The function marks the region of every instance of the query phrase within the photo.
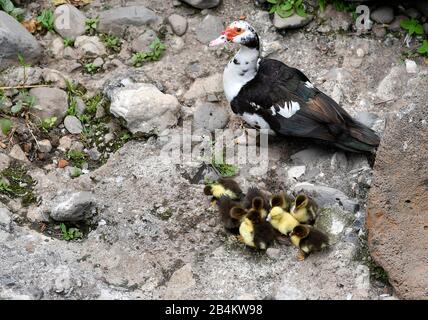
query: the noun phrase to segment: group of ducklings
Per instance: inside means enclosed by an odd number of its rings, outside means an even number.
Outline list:
[[[328,246],[329,240],[326,234],[313,226],[317,215],[318,207],[314,200],[301,192],[294,198],[284,193],[274,195],[270,198],[258,188],[250,187],[245,195],[237,182],[231,179],[221,177],[218,181],[204,188],[204,193],[212,198],[212,204],[218,206],[221,220],[225,228],[232,233],[238,235],[238,240],[250,247],[262,250],[266,250],[273,242],[275,238],[280,239],[285,236],[289,237],[291,243],[299,249],[298,260],[301,261],[312,252],[319,251]]]

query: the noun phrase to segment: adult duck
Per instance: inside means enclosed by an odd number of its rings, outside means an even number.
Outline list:
[[[224,93],[234,113],[242,117],[250,126],[261,129],[267,129],[270,134],[308,138],[326,141],[345,150],[355,152],[373,152],[379,144],[380,139],[373,130],[355,120],[331,98],[316,88],[302,72],[286,65],[280,61],[272,59],[265,59],[260,56],[260,40],[256,31],[248,22],[241,20],[232,22],[219,37],[211,42],[210,46],[222,45],[229,42],[240,44],[241,48],[225,68],[223,76]]]

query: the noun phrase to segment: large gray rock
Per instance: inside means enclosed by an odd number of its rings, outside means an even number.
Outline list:
[[[379,23],[386,24],[387,24],[393,21],[394,17],[394,15],[393,8],[391,7],[386,6],[382,6],[373,11],[370,16],[374,21]]]
[[[76,38],[75,42],[75,46],[77,49],[81,57],[90,58],[95,58],[106,54],[106,49],[99,37],[95,36],[80,36]]]
[[[211,15],[207,15],[199,25],[196,30],[196,34],[198,41],[199,41],[204,44],[207,44],[212,40],[218,37],[224,29],[224,26],[222,21],[219,17]]]
[[[54,27],[56,32],[61,35],[61,37],[75,40],[79,36],[85,34],[85,27],[86,17],[82,12],[72,5],[68,4],[58,6],[55,10],[54,15]]]
[[[50,214],[51,218],[57,221],[81,221],[89,218],[94,215],[94,209],[96,202],[94,196],[91,192],[82,191],[80,192],[68,193],[61,196],[56,197],[52,202],[52,208]]]
[[[5,71],[0,74],[0,85],[5,86],[16,86],[24,84],[31,85],[40,84],[42,81],[43,70],[38,67],[27,67],[15,66],[5,70]]]
[[[196,79],[187,92],[185,93],[184,98],[187,100],[195,99],[204,97],[211,94],[217,94],[223,92],[223,85],[222,74],[218,73],[205,78]]]
[[[153,84],[135,83],[127,86],[115,89],[110,95],[111,102],[110,111],[114,116],[122,118],[126,121],[126,127],[133,133],[159,133],[177,123],[178,115],[180,106],[178,101],[174,96],[162,93]]]
[[[301,27],[307,25],[313,18],[313,16],[308,14],[306,17],[302,17],[296,14],[293,14],[292,16],[285,18],[280,17],[276,12],[274,15],[273,23],[274,25],[277,29],[292,29]]]
[[[221,1],[222,0],[180,0],[196,8],[201,9],[206,9],[213,8],[219,5]]]
[[[177,14],[172,14],[172,15],[168,17],[168,21],[171,26],[173,30],[176,35],[180,36],[184,35],[187,29],[188,23],[187,24],[187,19]]]
[[[83,131],[83,127],[79,119],[75,116],[68,115],[70,116],[66,116],[64,120],[64,125],[68,132],[69,132],[72,134],[79,134]]]
[[[121,7],[108,10],[100,12],[99,17],[99,23],[97,27],[97,31],[104,33],[109,33],[121,37],[124,33],[128,26],[132,26],[141,27],[147,25],[155,25],[161,21],[160,17],[155,13],[151,10],[143,6],[131,6],[127,7]]]
[[[39,120],[43,120],[47,118],[53,117],[57,117],[57,124],[59,124],[64,118],[67,112],[68,106],[67,93],[61,89],[53,88],[42,87],[40,88],[34,88],[29,91],[30,95],[35,97],[35,104],[32,108],[32,112]]]
[[[211,132],[215,131],[216,129],[220,129],[224,128],[227,124],[229,119],[229,115],[227,109],[217,104],[209,103],[199,103],[196,107],[194,114],[194,118],[193,123],[196,130],[207,130]]]
[[[38,61],[41,56],[41,48],[36,39],[16,20],[3,11],[0,11],[0,70],[4,69],[12,64],[17,66],[19,63],[18,58],[18,54],[22,55],[27,63],[34,63]]]

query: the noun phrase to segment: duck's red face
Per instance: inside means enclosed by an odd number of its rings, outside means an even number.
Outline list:
[[[247,38],[252,36],[255,31],[247,22],[243,21],[235,21],[226,28],[218,38],[210,42],[210,46],[215,46],[227,43],[227,42],[242,43],[242,39],[243,37]]]

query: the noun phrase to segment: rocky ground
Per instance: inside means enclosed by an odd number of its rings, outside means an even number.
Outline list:
[[[307,1],[310,15],[305,20],[295,15],[286,20],[267,12],[264,1],[209,1],[94,0],[70,2],[76,4],[55,7],[51,1],[15,1],[16,5],[24,9],[24,27],[4,11],[0,11],[0,126],[0,172],[0,299],[372,299],[427,298],[427,246],[426,177],[426,112],[428,81],[427,60],[414,51],[426,35],[406,37],[399,21],[410,18],[416,18],[428,33],[427,7],[419,4],[384,8],[370,1],[372,27],[364,32],[357,31],[351,13],[329,5],[322,12],[317,9],[317,1]],[[277,243],[264,254],[246,248],[225,232],[214,209],[202,192],[205,181],[226,173],[208,161],[172,163],[165,150],[181,148],[170,141],[172,137],[181,137],[182,141],[209,136],[215,129],[231,128],[238,144],[246,130],[241,121],[233,115],[223,94],[221,75],[225,64],[238,48],[231,46],[212,49],[207,46],[229,23],[243,15],[256,27],[263,42],[263,54],[302,70],[318,88],[330,95],[352,115],[378,132],[383,138],[373,171],[373,159],[302,141],[269,138],[268,172],[261,172],[252,164],[239,164],[236,180],[244,187],[257,186],[272,193],[287,189],[294,193],[303,190],[314,197],[322,209],[317,225],[330,234],[333,246],[298,263],[295,248]],[[52,30],[33,20],[45,9],[55,11]],[[71,29],[61,17],[65,11],[71,19]],[[184,129],[191,127],[193,137]]]

